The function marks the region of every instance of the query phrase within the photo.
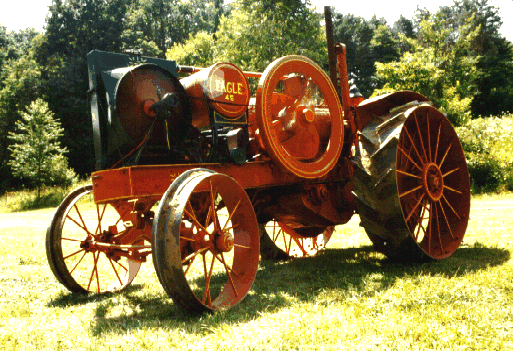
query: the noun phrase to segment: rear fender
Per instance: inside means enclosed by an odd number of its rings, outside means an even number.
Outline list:
[[[403,105],[411,101],[428,102],[429,100],[421,94],[411,91],[399,91],[382,95],[362,101],[359,105],[355,107],[356,113],[355,121],[356,121],[357,128],[361,133],[363,129],[373,118],[387,114],[392,108]]]

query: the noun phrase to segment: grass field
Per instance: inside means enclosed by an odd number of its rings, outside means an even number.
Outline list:
[[[338,227],[327,248],[315,257],[278,263],[262,262],[252,289],[244,301],[229,311],[195,317],[188,315],[175,306],[159,284],[151,262],[145,264],[132,285],[122,293],[102,295],[76,296],[67,292],[52,275],[45,256],[44,238],[53,210],[49,209],[18,213],[0,214],[0,330],[0,349],[7,350],[332,350],[513,350],[513,201],[513,194],[474,196],[468,231],[460,248],[449,259],[425,264],[401,264],[389,262],[380,254],[373,251],[356,215],[347,225]]]

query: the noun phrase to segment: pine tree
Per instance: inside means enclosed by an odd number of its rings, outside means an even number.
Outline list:
[[[12,153],[12,159],[9,163],[13,172],[14,176],[26,179],[31,182],[33,186],[37,188],[37,199],[39,199],[41,188],[46,185],[61,184],[69,184],[74,180],[75,175],[74,171],[68,168],[67,158],[63,155],[68,152],[66,148],[61,147],[59,138],[63,133],[63,129],[58,121],[53,118],[53,114],[43,100],[39,99],[29,104],[28,113],[22,113],[22,119],[16,122],[16,132],[9,133],[9,137],[14,143],[8,148]]]

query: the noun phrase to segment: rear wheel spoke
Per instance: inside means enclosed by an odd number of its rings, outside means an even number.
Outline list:
[[[403,197],[407,195],[417,191],[419,190],[424,186],[420,185],[410,190],[404,192],[400,194],[399,193],[399,198]]]
[[[415,205],[409,213],[406,219],[407,222],[415,212],[418,207],[423,199],[425,195],[423,192],[421,196]]]
[[[441,253],[443,254],[444,253],[444,249],[443,245],[442,240],[440,229],[440,221],[438,218],[438,211],[436,205],[435,203],[435,209],[434,207],[436,220],[437,225],[438,235],[439,244],[441,249]]]
[[[454,240],[455,239],[453,234],[452,231],[451,227],[444,210],[442,204],[440,202],[436,202],[439,204],[442,211],[443,215],[444,218],[450,234],[452,239]]]
[[[424,163],[424,159],[423,161],[422,157],[416,147],[414,141],[413,143],[413,139],[409,133],[407,128],[404,128],[404,131],[409,139],[413,149],[415,152],[419,160],[421,165],[425,164]],[[417,165],[413,160],[414,159],[410,158],[403,150],[404,155],[414,164]],[[420,171],[421,169],[422,168],[417,166],[417,169],[418,167]]]
[[[458,219],[459,220],[461,219],[457,212],[454,209],[449,202],[445,196],[446,195],[442,195],[442,197],[452,211],[456,216]]]

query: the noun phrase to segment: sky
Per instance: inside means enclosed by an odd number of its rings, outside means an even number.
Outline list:
[[[369,19],[375,14],[379,18],[384,17],[390,26],[398,19],[401,14],[405,17],[409,19],[413,18],[415,11],[417,7],[426,8],[431,12],[436,12],[440,6],[449,6],[453,4],[454,0],[402,0],[396,1],[370,0],[351,0],[347,1],[337,0],[311,0],[312,4],[316,6],[321,13],[324,6],[334,6],[338,13],[349,14],[349,13]],[[12,30],[16,31],[30,27],[42,31],[45,24],[45,18],[52,0],[12,0],[10,1],[2,1],[0,16],[0,25],[7,27],[8,31]],[[513,0],[488,0],[491,5],[499,8],[499,12],[504,22],[501,29],[501,34],[509,40],[513,42],[513,21],[508,20],[513,14]]]

